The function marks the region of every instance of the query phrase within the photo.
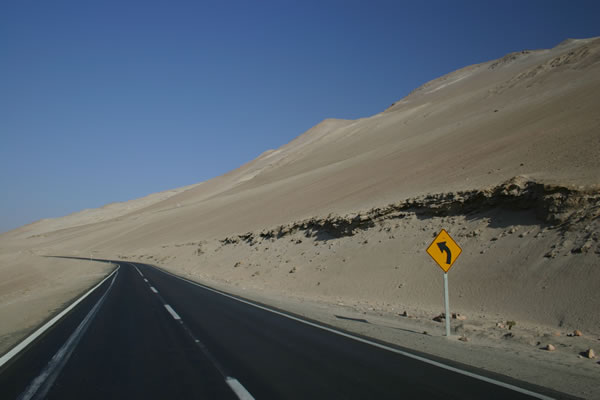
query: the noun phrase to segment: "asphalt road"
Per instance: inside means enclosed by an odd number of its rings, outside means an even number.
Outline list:
[[[99,399],[239,399],[394,399],[405,398],[476,399],[569,398],[562,394],[401,348],[345,333],[291,316],[283,316],[281,312],[214,291],[171,275],[148,265],[114,261],[122,265],[115,278],[108,280],[44,335],[0,370],[0,398]],[[79,326],[80,332],[68,357],[61,363],[48,362],[58,354],[63,354],[64,343],[71,343]],[[84,330],[80,329],[86,316],[90,316]],[[47,365],[60,365],[49,373]]]

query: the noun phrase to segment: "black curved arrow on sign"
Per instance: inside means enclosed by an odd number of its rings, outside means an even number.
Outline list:
[[[437,243],[438,246],[441,252],[446,252],[447,255],[446,264],[451,264],[451,262],[452,258],[450,249],[447,246],[445,241],[443,242],[441,242]]]

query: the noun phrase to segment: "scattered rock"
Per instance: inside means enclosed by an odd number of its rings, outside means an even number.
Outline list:
[[[234,268],[237,268],[241,266],[242,265],[241,261],[239,261],[234,264]]]
[[[294,267],[288,272],[291,274],[296,272],[296,267]]]
[[[591,348],[590,348],[585,351],[581,353],[580,354],[584,357],[589,359],[593,359],[597,357],[596,356],[594,350]]]
[[[505,327],[505,325],[503,323],[499,322],[497,322],[496,325],[497,328],[504,329]]]
[[[555,250],[552,250],[550,251],[545,254],[544,255],[545,258],[555,258],[557,254]]]
[[[476,237],[480,235],[481,233],[482,232],[478,229],[476,229],[466,234],[466,237]]]
[[[432,319],[433,321],[440,322],[445,321],[445,314],[443,313],[437,316]]]
[[[588,237],[588,239],[584,241],[585,242],[578,245],[576,245],[572,250],[571,248],[571,253],[576,254],[586,253],[591,249],[593,245],[593,241],[591,237]]]
[[[573,335],[574,336],[582,336],[582,332],[579,330],[574,330]]]
[[[452,318],[455,319],[463,321],[467,319],[467,317],[461,314],[457,313],[452,313]]]
[[[547,344],[543,349],[547,351],[554,351],[556,350],[555,346],[551,344]]]
[[[515,337],[514,333],[510,332],[503,335],[503,338],[508,339],[514,338]]]
[[[458,339],[460,341],[467,342],[470,340],[465,336],[460,336]]]
[[[399,314],[399,315],[403,317],[408,317],[408,315],[407,311],[405,311]]]

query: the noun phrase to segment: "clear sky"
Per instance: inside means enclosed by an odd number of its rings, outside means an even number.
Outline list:
[[[264,151],[285,144],[325,118],[361,118],[378,113],[425,82],[464,66],[498,58],[511,51],[552,47],[567,38],[600,36],[600,1],[351,1],[260,1],[222,1],[4,0],[0,5],[0,232],[43,218],[56,217],[210,179],[248,162]]]

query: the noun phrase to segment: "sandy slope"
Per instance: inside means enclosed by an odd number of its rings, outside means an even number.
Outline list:
[[[108,258],[127,257],[160,264],[193,278],[256,292],[275,300],[284,296],[351,306],[357,312],[373,310],[390,313],[405,309],[428,320],[441,310],[441,274],[424,251],[435,233],[445,227],[463,247],[464,253],[451,274],[451,301],[456,309],[485,326],[510,319],[532,330],[522,332],[522,341],[537,351],[536,329],[584,330],[588,335],[600,336],[598,285],[600,281],[599,213],[600,151],[600,38],[566,41],[552,49],[512,53],[500,59],[464,68],[425,84],[378,115],[353,121],[328,119],[279,149],[265,152],[260,157],[223,176],[161,196],[155,196],[30,225],[0,236],[3,255],[25,250],[43,254],[88,255],[92,252]],[[350,221],[362,215],[368,223],[341,235],[326,222],[338,221],[331,213]],[[409,201],[413,206],[398,211],[402,216],[381,215],[377,210]],[[459,191],[477,190],[480,197],[495,193],[488,202],[472,202]],[[467,328],[464,334],[495,337],[494,330]],[[566,347],[564,358],[577,357],[577,350]]]

